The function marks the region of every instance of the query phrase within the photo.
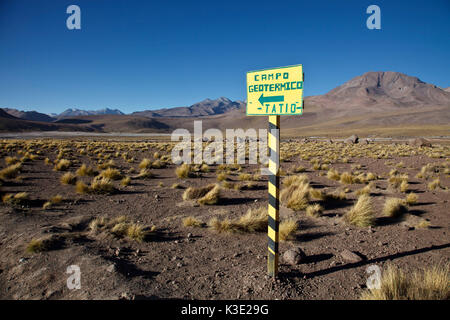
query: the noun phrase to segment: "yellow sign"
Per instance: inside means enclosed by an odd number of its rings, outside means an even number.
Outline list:
[[[247,107],[246,111],[248,116],[265,115],[301,115],[303,112],[303,74],[302,65],[291,66],[247,72]]]

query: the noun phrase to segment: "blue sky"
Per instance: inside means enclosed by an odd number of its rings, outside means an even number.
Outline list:
[[[245,100],[245,73],[251,70],[303,63],[305,75],[304,92],[306,96],[325,93],[340,84],[367,71],[396,71],[405,73],[442,87],[450,87],[450,4],[449,0],[423,1],[381,1],[377,0],[313,1],[233,1],[209,1],[61,0],[0,0],[0,107],[8,107],[58,113],[68,108],[96,109],[105,108],[118,108],[127,113],[139,110],[189,105],[207,98],[227,97],[233,100]],[[66,9],[71,3],[81,7],[81,30],[67,30],[66,25]],[[381,30],[366,29],[366,7],[376,3],[381,9]]]

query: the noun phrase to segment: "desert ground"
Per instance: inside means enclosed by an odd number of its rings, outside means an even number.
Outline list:
[[[367,268],[375,264],[383,270],[393,265],[408,274],[435,265],[448,266],[450,259],[449,227],[450,145],[447,140],[432,140],[432,146],[415,145],[406,141],[320,141],[309,139],[285,139],[281,145],[280,273],[276,280],[267,277],[267,177],[259,174],[260,165],[176,165],[171,162],[172,142],[132,137],[79,137],[4,139],[0,142],[0,174],[2,203],[0,209],[0,299],[350,299],[360,299],[366,292]],[[67,288],[67,267],[78,265],[81,272],[81,289]],[[287,258],[285,252],[298,248],[303,252],[294,263]]]

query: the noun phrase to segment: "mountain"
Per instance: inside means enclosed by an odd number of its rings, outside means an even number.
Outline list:
[[[69,108],[57,116],[58,119],[68,117],[79,116],[100,115],[124,115],[124,113],[117,109],[111,109],[107,108],[94,111],[90,111],[78,109],[75,109]]]
[[[434,85],[426,83],[415,77],[396,72],[368,72],[360,76],[354,78],[340,86],[321,96],[310,97],[310,102],[321,105],[335,107],[339,106],[346,109],[354,109],[356,106],[361,112],[366,112],[376,106],[386,109],[391,109],[397,107],[433,106],[444,105],[450,104],[450,94]]]
[[[322,95],[306,97],[304,101],[304,114],[299,116],[281,116],[281,131],[283,136],[344,136],[354,133],[362,136],[375,135],[383,136],[446,135],[450,132],[450,92],[416,78],[401,73],[380,71],[366,73],[350,80]],[[54,123],[33,122],[16,118],[0,109],[0,131],[33,131],[49,130],[103,132],[132,132],[139,133],[162,132],[170,133],[177,128],[184,128],[192,132],[194,120],[202,120],[203,131],[210,128],[226,129],[231,128],[267,128],[267,116],[245,116],[245,102],[233,101],[223,97],[215,100],[207,99],[187,107],[169,108],[136,112],[130,115],[124,115],[120,111],[107,109],[96,111],[66,110]]]
[[[231,101],[230,99],[223,97],[213,100],[207,99],[187,107],[163,108],[165,109],[151,110],[138,112],[134,112],[133,115],[143,116],[148,117],[198,117],[209,116],[213,115],[224,114],[233,110],[239,110],[245,108],[245,103],[241,101]]]
[[[0,108],[0,132],[13,132],[36,131],[80,131],[89,132],[95,131],[95,128],[85,127],[81,127],[72,125],[58,124],[39,121],[34,121],[24,120],[13,116],[7,112]]]
[[[424,134],[447,134],[450,129],[450,92],[445,91],[434,85],[426,83],[417,78],[397,72],[367,72],[348,81],[323,95],[305,98],[305,113],[296,122],[292,119],[285,119],[286,126],[290,129],[285,133],[295,135],[302,131],[314,134],[330,134],[337,133],[343,130],[358,130],[362,132],[374,132],[381,134],[388,132],[398,134],[409,134],[413,132]]]
[[[26,120],[35,121],[49,122],[53,122],[55,119],[46,114],[41,113],[34,111],[23,111],[11,108],[3,108],[4,111],[17,118]]]
[[[447,92],[450,92],[450,87],[446,88],[442,89]]]

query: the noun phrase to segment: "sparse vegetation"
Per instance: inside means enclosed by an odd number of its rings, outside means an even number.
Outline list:
[[[383,208],[383,212],[384,216],[394,218],[398,218],[402,216],[403,214],[407,213],[408,209],[405,200],[397,198],[388,198],[385,203]]]
[[[196,218],[192,216],[190,216],[185,218],[182,221],[183,226],[188,227],[203,227],[204,225],[205,224]]]
[[[406,196],[405,200],[408,205],[413,205],[417,203],[418,197],[415,193],[410,193]]]
[[[280,241],[285,241],[290,240],[298,228],[298,224],[295,220],[289,219],[291,220],[284,220],[280,222],[279,227],[279,237]]]
[[[383,272],[381,280],[381,287],[378,289],[373,289],[367,290],[363,293],[361,298],[365,300],[448,300],[450,297],[449,284],[450,280],[449,275],[449,263],[445,264],[440,264],[430,267],[426,267],[423,271],[405,272],[398,268],[391,265]]]
[[[68,172],[61,176],[61,183],[67,185],[75,185],[75,184],[77,180],[77,176],[70,172]]]
[[[362,194],[358,199],[356,203],[344,216],[344,220],[349,223],[356,226],[363,227],[367,227],[375,225],[375,214],[372,206],[372,202],[370,196],[366,194]]]

